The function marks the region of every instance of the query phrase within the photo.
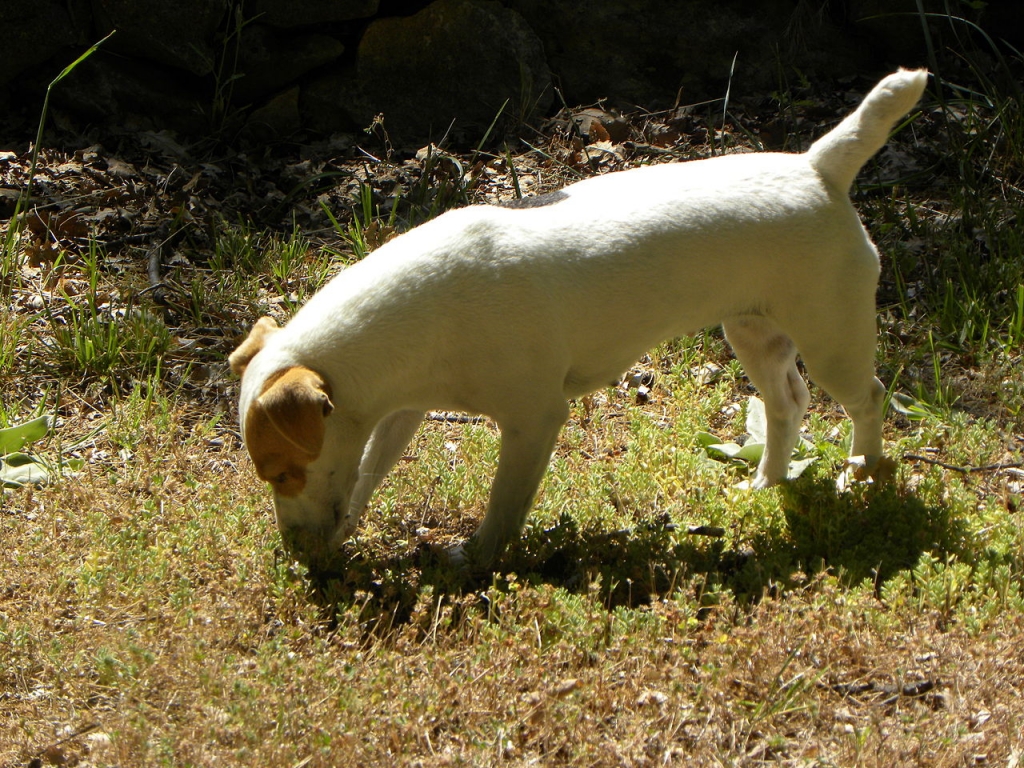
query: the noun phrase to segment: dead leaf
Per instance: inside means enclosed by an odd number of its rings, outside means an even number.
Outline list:
[[[37,240],[33,239],[24,246],[24,252],[28,266],[33,268],[37,268],[54,263],[58,252],[53,246],[52,242],[48,239]]]
[[[611,139],[610,134],[600,121],[594,120],[590,126],[589,137],[592,143],[601,142],[611,143]]]
[[[134,178],[138,176],[136,169],[132,165],[117,158],[107,158],[107,171],[112,175],[118,178]]]

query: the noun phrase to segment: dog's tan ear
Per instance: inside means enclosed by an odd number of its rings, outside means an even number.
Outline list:
[[[318,457],[322,448],[325,431],[324,420],[333,410],[329,385],[320,375],[308,368],[297,366],[285,371],[274,379],[252,406],[263,412],[270,423],[283,439],[297,448],[307,457],[307,463]]]
[[[264,316],[257,321],[247,337],[229,357],[230,369],[238,376],[242,376],[247,366],[255,356],[263,347],[268,337],[280,329],[272,317]]]

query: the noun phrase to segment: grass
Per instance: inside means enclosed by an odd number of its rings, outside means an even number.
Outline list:
[[[891,484],[835,490],[850,427],[835,405],[817,393],[802,437],[814,463],[785,487],[754,493],[740,490],[748,464],[710,455],[700,433],[738,444],[748,430],[750,387],[716,330],[661,345],[625,377],[653,384],[645,398],[624,383],[574,403],[527,529],[491,579],[467,585],[426,555],[424,544],[460,540],[482,515],[499,440],[489,421],[428,420],[347,547],[346,568],[314,578],[283,554],[264,490],[238,440],[234,411],[237,384],[226,374],[231,335],[268,311],[283,320],[346,261],[375,247],[391,233],[455,204],[515,192],[528,177],[561,176],[579,151],[553,140],[542,151],[489,159],[479,176],[463,161],[430,152],[414,168],[395,171],[391,206],[380,185],[392,170],[383,166],[351,188],[350,213],[335,205],[326,240],[295,226],[274,232],[244,221],[219,221],[201,257],[168,267],[166,304],[156,304],[142,271],[115,272],[95,239],[79,249],[58,242],[56,258],[30,270],[23,259],[24,239],[0,232],[8,309],[0,313],[0,410],[4,427],[47,413],[55,427],[32,454],[76,469],[48,484],[5,492],[0,520],[0,765],[590,765],[1015,766],[1023,753],[1024,528],[1020,524],[1022,484],[1021,274],[1019,265],[1020,161],[1001,150],[1021,129],[1014,108],[992,97],[962,106],[972,130],[928,112],[915,123],[923,149],[904,131],[895,146],[931,163],[918,176],[877,184],[882,162],[864,175],[856,200],[886,257],[880,300],[880,374],[894,396],[885,435],[898,470]],[[963,140],[956,152],[932,153],[927,148]]]

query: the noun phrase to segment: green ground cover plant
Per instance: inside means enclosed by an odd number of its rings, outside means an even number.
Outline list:
[[[434,413],[379,493],[337,572],[312,575],[283,552],[267,498],[240,443],[225,356],[255,318],[268,312],[285,321],[329,276],[403,229],[454,205],[486,202],[554,189],[576,176],[746,146],[761,117],[730,104],[730,122],[686,132],[653,115],[633,119],[630,146],[580,134],[573,121],[511,149],[462,155],[433,147],[411,160],[327,160],[291,188],[289,218],[273,223],[204,210],[195,190],[216,183],[202,171],[160,176],[164,195],[138,204],[164,210],[169,225],[132,251],[95,216],[80,236],[55,200],[62,164],[100,161],[41,151],[38,200],[1,224],[0,429],[33,423],[32,442],[8,449],[56,472],[3,492],[0,527],[0,766],[678,765],[923,766],[1021,766],[1024,753],[1024,527],[1022,523],[1024,269],[1021,248],[1024,116],[1008,87],[992,81],[932,96],[861,178],[855,200],[885,257],[879,300],[879,372],[891,391],[885,439],[897,470],[889,483],[836,487],[850,427],[835,404],[817,392],[788,485],[756,493],[744,489],[759,434],[756,395],[715,329],[660,345],[610,388],[574,403],[526,532],[490,579],[468,582],[431,558],[428,549],[471,533],[483,511],[497,450],[497,432],[489,421]]]

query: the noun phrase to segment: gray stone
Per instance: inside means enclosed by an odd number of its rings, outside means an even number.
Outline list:
[[[359,123],[352,105],[358,91],[358,79],[354,66],[336,66],[317,76],[302,86],[300,94],[300,112],[303,124],[316,132],[328,134],[354,131],[368,127],[368,122]]]
[[[5,84],[21,73],[39,65],[63,49],[81,42],[80,36],[75,30],[65,3],[54,0],[4,0],[0,5],[0,30],[3,30],[2,51],[0,55],[0,84]]]
[[[256,0],[253,9],[253,20],[273,26],[289,28],[352,20],[371,17],[377,12],[379,0]]]
[[[613,107],[655,109],[722,98],[729,86],[734,99],[786,89],[805,77],[813,82],[890,67],[926,63],[916,0],[846,0],[834,3],[787,0],[436,0],[414,16],[370,21],[354,56],[345,56],[342,41],[354,40],[364,24],[350,22],[378,14],[377,0],[0,0],[0,117],[21,122],[62,67],[115,26],[119,32],[53,94],[74,117],[115,125],[123,119],[200,134],[213,128],[229,134],[246,123],[246,108],[256,107],[247,124],[250,135],[287,135],[300,125],[325,134],[367,128],[379,113],[394,145],[415,147],[443,138],[476,143],[507,101],[497,132],[527,119],[551,105],[551,71],[570,106],[609,99],[601,114]],[[1024,35],[1024,2],[1008,0],[959,8],[971,22],[984,22],[991,36],[1020,46]],[[943,17],[949,0],[922,0],[937,52],[957,47],[962,29]],[[615,125],[597,118],[613,141]],[[392,2],[388,9],[417,4]]]
[[[92,0],[97,26],[103,34],[114,28],[117,32],[107,45],[109,49],[180,68],[197,75],[210,75],[213,71],[218,51],[214,45],[217,32],[228,8],[228,0],[117,0]]]
[[[238,104],[245,104],[271,95],[313,70],[339,58],[345,50],[343,44],[334,38],[323,34],[311,33],[292,36],[262,25],[254,24],[243,29],[239,66],[233,86],[233,101]]]
[[[209,102],[204,106],[192,91],[168,78],[162,69],[152,64],[97,53],[76,68],[53,94],[54,106],[97,124],[156,130],[168,128],[192,135],[200,135],[207,132],[210,126]]]
[[[311,83],[304,91],[302,106],[305,120],[314,129],[330,132],[368,126],[378,114],[383,114],[385,131],[395,145],[419,145],[444,138],[478,140],[501,112],[504,122],[528,119],[537,110],[545,110],[551,101],[550,75],[542,45],[522,16],[491,0],[438,0],[413,17],[380,19],[370,24],[359,45],[355,69],[333,71]]]
[[[790,73],[793,62],[816,56],[833,59],[835,67],[848,74],[852,50],[836,45],[828,17],[805,9],[808,4],[782,0],[763,0],[757,4],[742,0],[586,0],[553,3],[548,0],[509,0],[509,6],[520,12],[541,37],[547,51],[549,63],[568,104],[588,104],[604,98],[626,109],[639,105],[648,108],[671,106],[678,97],[684,104],[722,97],[728,85],[734,57],[738,54],[731,94],[776,88],[780,66]]]
[[[299,132],[302,128],[299,110],[299,87],[295,86],[277,95],[261,107],[250,114],[244,129],[246,136],[250,139],[260,141],[270,141],[287,137]]]
[[[540,0],[515,0],[513,4],[535,27],[546,44],[553,70],[557,71],[566,97],[572,103],[585,103],[608,97],[627,103],[648,105],[655,99],[671,98],[677,90],[714,73],[719,80],[727,76],[733,55],[738,45],[754,31],[751,24],[740,18],[724,3],[709,3],[717,7],[716,12],[703,18],[691,2],[665,3],[654,0],[625,0],[618,2],[603,0],[586,0],[553,8]]]

